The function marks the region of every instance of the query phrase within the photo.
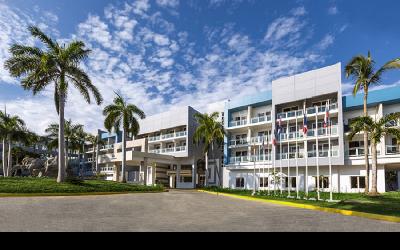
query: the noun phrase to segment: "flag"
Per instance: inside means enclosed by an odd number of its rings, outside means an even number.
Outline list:
[[[326,127],[330,126],[329,121],[330,116],[329,112],[330,113],[329,107],[330,106],[326,105],[326,109],[324,121],[324,128],[328,128]]]
[[[278,123],[277,132],[277,136],[280,142],[281,139],[280,136],[282,132],[282,120],[283,119],[279,118]]]
[[[277,144],[277,140],[276,139],[277,135],[277,131],[275,129],[274,132],[274,137],[272,141],[272,143],[275,147]]]
[[[304,114],[303,127],[303,132],[305,136],[307,136],[308,128],[308,123],[307,116],[308,115]]]

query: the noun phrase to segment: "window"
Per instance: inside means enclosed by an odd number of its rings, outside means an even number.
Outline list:
[[[322,176],[319,178],[319,188],[324,188],[322,189],[329,188],[329,177],[326,177]],[[314,177],[315,188],[316,187],[318,187],[317,184],[317,177]]]
[[[353,176],[349,177],[351,178],[351,188],[354,189],[364,189],[365,187],[365,177],[363,176]]]
[[[236,178],[236,188],[244,188],[244,178],[240,177],[241,178]]]
[[[268,187],[269,183],[268,182],[268,177],[262,177],[260,178],[259,179],[260,186],[261,188],[265,187]]]
[[[296,111],[298,110],[298,107],[296,106],[294,106],[289,108],[285,108],[284,107],[283,112],[287,113],[285,112]]]
[[[181,176],[181,183],[192,183],[193,178],[191,177],[193,176]]]
[[[292,177],[291,180],[291,185],[292,187],[296,187],[297,185],[297,181],[296,177]]]

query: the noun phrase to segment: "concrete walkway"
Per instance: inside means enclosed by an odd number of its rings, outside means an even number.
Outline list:
[[[286,207],[211,195],[194,191],[172,191],[168,193],[150,194],[137,194],[106,196],[72,197],[15,198],[0,198],[0,231],[169,231],[298,231],[302,232],[309,231],[400,231],[400,224],[377,221],[355,217],[348,217],[340,215]]]

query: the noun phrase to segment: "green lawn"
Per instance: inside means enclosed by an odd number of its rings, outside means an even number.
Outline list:
[[[272,200],[290,201],[290,202],[313,205],[324,207],[341,209],[362,212],[370,213],[400,217],[400,192],[391,192],[383,194],[377,197],[370,197],[363,194],[333,194],[333,199],[339,201],[332,203],[324,201],[318,201],[299,199],[300,200],[287,198],[288,194],[284,193],[281,197],[278,190],[277,196],[273,195],[273,190],[269,196],[265,191],[259,193],[254,197],[263,199]],[[234,194],[244,196],[251,196],[252,191],[248,190],[239,190],[215,188],[208,188],[203,190]],[[321,193],[321,198],[325,199],[329,199],[329,193]],[[315,193],[310,193],[309,198],[316,198],[317,194]],[[304,198],[304,193],[300,193],[301,198]],[[292,191],[291,196],[296,195]]]
[[[80,194],[93,194],[122,193],[147,192],[160,192],[164,191],[163,187],[159,186],[150,187],[137,185],[126,184],[107,181],[99,180],[71,181],[59,185],[54,179],[44,178],[0,178],[0,196],[29,196],[34,194],[49,195],[58,195],[63,194],[67,195]]]

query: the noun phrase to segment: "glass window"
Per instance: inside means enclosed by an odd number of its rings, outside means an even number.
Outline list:
[[[244,178],[240,177],[241,178],[236,178],[236,188],[244,188]]]
[[[269,185],[268,181],[268,177],[263,177],[259,178],[260,187],[262,188],[264,187],[268,187],[268,183]]]
[[[351,188],[354,189],[364,189],[365,187],[365,176],[354,176],[350,177],[351,179]]]

